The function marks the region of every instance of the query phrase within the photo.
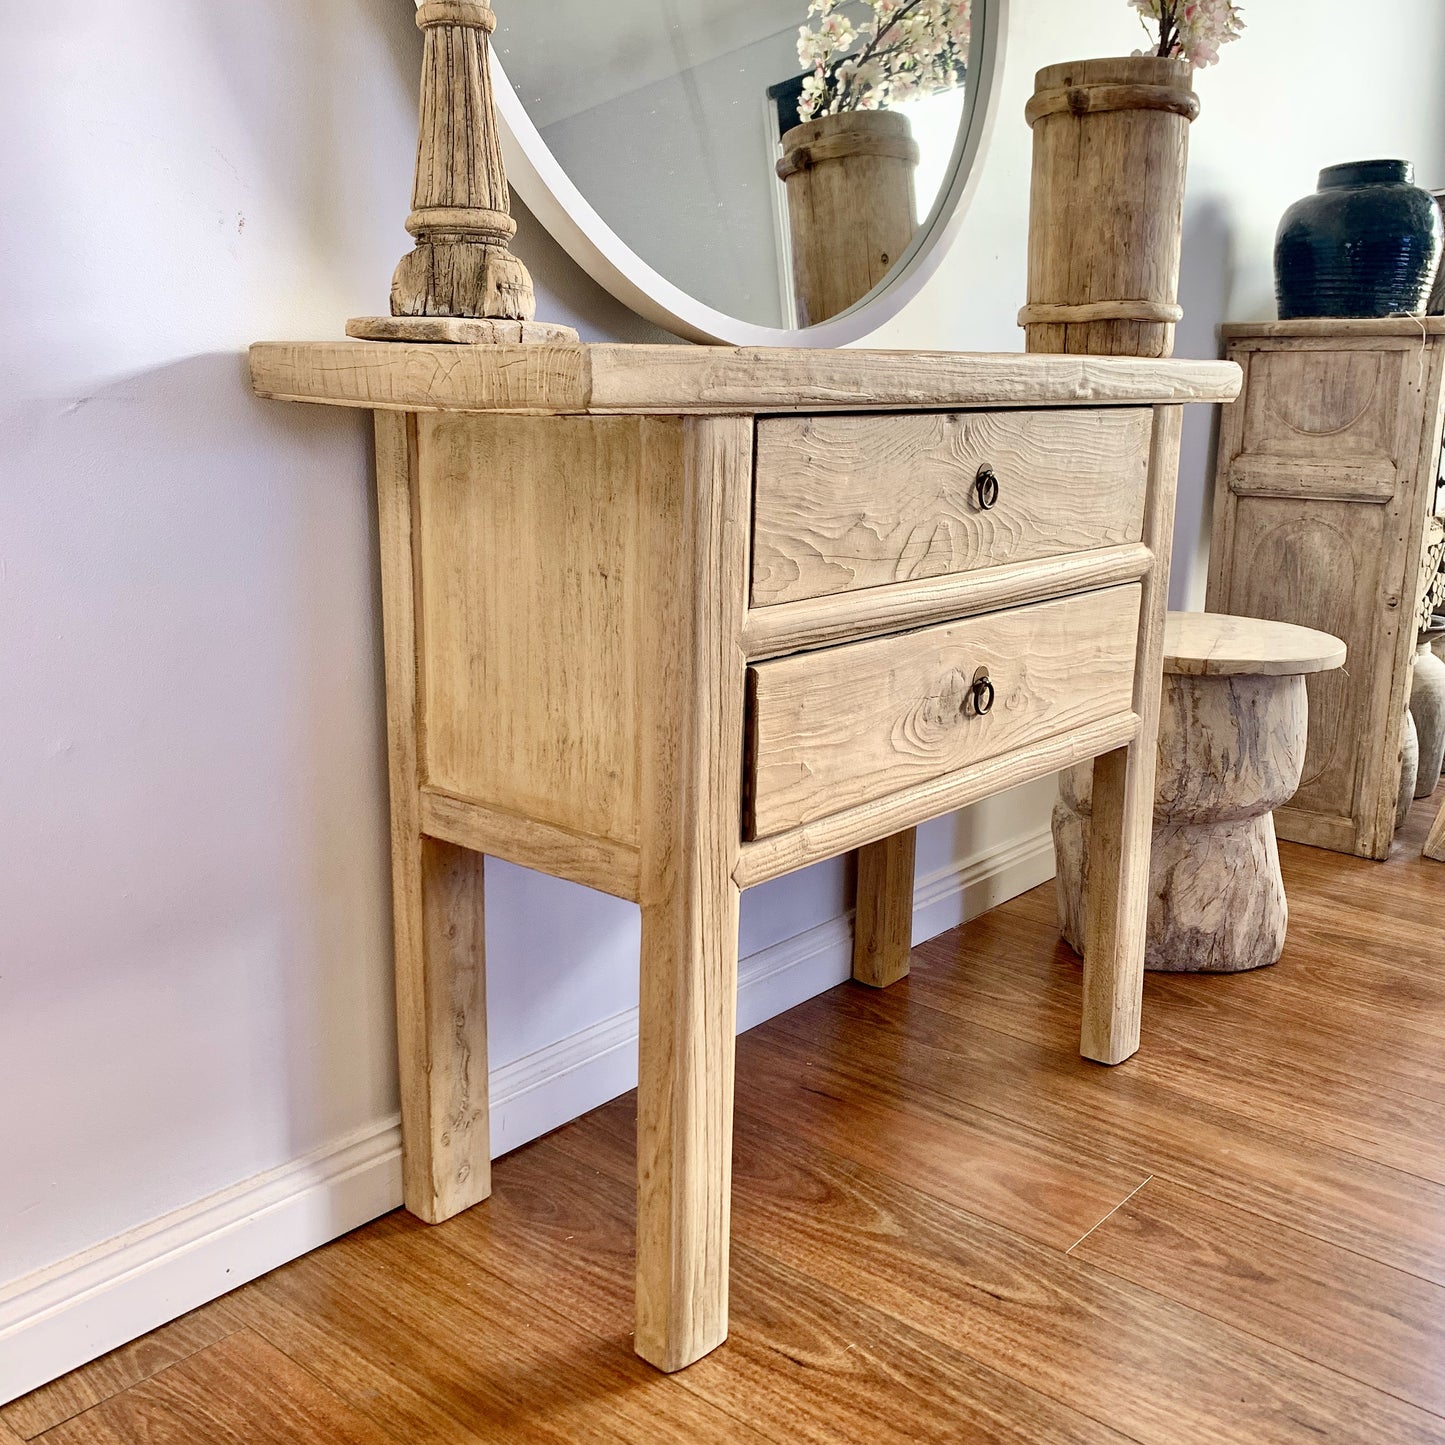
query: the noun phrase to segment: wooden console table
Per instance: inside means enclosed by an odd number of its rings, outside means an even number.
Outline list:
[[[1230,401],[1240,377],[1231,363],[1077,357],[612,346],[462,346],[344,342],[256,345],[250,363],[259,395],[375,410],[390,750],[397,981],[406,1206],[427,1221],[444,1220],[489,1193],[482,905],[483,855],[492,854],[641,904],[637,1352],[666,1371],[684,1367],[725,1339],[739,890],[849,849],[861,849],[855,977],[883,985],[907,971],[914,824],[1093,756],[1096,866],[1091,877],[1081,1040],[1086,1057],[1115,1064],[1137,1049],[1161,649],[1182,403]]]

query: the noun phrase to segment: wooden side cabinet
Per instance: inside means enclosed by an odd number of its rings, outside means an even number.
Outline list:
[[[254,347],[253,382],[262,396],[372,408],[375,414],[390,749],[396,950],[406,1205],[439,1222],[489,1193],[482,862],[489,853],[641,904],[636,1350],[665,1371],[684,1367],[725,1338],[739,890],[846,850],[861,850],[855,977],[882,986],[906,972],[912,911],[914,825],[1008,787],[1094,757],[1094,820],[1100,860],[1091,880],[1081,1045],[1087,1057],[1114,1064],[1137,1049],[1165,593],[1182,403],[1232,398],[1239,375],[1228,363],[1051,357],[604,346],[451,346],[355,342]]]
[[[1218,453],[1207,604],[1210,610],[1301,624],[1341,637],[1349,647],[1347,667],[1309,677],[1309,739],[1302,783],[1293,801],[1274,815],[1282,838],[1366,857],[1385,858],[1393,838],[1402,728],[1416,638],[1415,616],[1426,518],[1434,511],[1440,469],[1445,318],[1424,319],[1308,320],[1223,327],[1228,357],[1244,369],[1243,398],[1223,413]]]

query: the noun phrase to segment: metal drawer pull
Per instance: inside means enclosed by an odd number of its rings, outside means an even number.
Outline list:
[[[975,496],[980,508],[988,511],[996,504],[999,494],[999,483],[996,475],[991,466],[984,464],[978,470],[974,485]]]
[[[996,695],[994,686],[986,667],[981,667],[975,672],[971,687],[971,696],[975,714],[980,716],[988,714],[993,707]]]

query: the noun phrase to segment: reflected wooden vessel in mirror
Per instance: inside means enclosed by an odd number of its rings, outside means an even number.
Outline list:
[[[750,344],[841,344],[873,331],[921,285],[955,225],[982,154],[1005,22],[1005,0],[945,0],[929,6],[926,44],[900,32],[918,20],[917,7],[844,6],[847,40],[835,49],[805,0],[614,0],[506,0],[496,8],[497,100],[510,172],[525,202],[576,260],[634,309],[688,338]]]

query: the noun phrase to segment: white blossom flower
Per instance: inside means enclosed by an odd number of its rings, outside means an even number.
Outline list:
[[[798,112],[802,120],[851,110],[870,110],[958,86],[964,78],[971,36],[971,0],[853,0],[809,0],[809,21],[799,31],[798,52],[800,63],[810,72],[804,79]],[[843,12],[845,5],[871,13],[857,26]]]
[[[1130,6],[1138,11],[1147,29],[1150,22],[1158,29],[1159,39],[1157,46],[1149,52],[1156,55],[1182,57],[1198,68],[1218,63],[1220,46],[1238,38],[1244,26],[1241,7],[1230,0],[1129,0]]]

